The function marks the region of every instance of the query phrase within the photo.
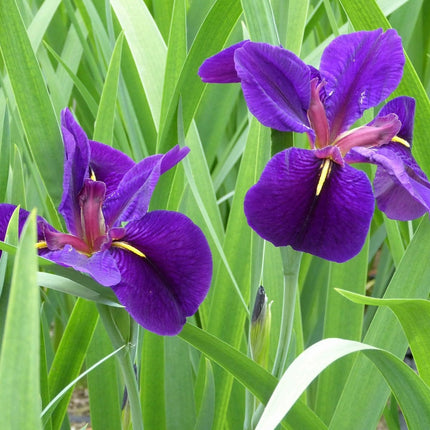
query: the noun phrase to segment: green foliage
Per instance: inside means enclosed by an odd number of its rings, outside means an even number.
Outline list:
[[[206,0],[74,0],[0,0],[0,47],[2,55],[0,71],[0,202],[18,204],[41,215],[61,231],[64,225],[56,210],[61,199],[63,150],[59,124],[60,109],[70,107],[89,136],[123,151],[137,161],[148,155],[164,152],[178,143],[191,149],[190,154],[158,183],[150,208],[182,211],[199,225],[207,237],[213,254],[214,272],[210,293],[194,318],[190,318],[178,338],[163,338],[139,328],[119,305],[113,292],[85,275],[38,257],[35,248],[36,215],[32,212],[18,242],[18,212],[12,217],[6,238],[0,242],[0,428],[10,429],[68,429],[67,407],[78,380],[88,387],[93,429],[177,429],[274,428],[280,423],[286,429],[375,429],[383,413],[391,429],[398,428],[398,404],[410,429],[429,429],[430,381],[429,357],[430,225],[428,218],[406,223],[391,221],[377,211],[365,246],[359,255],[345,264],[330,263],[309,255],[287,255],[263,240],[249,228],[243,210],[244,194],[258,179],[271,154],[287,146],[308,144],[299,136],[272,132],[249,114],[238,85],[205,85],[196,74],[202,61],[222,49],[245,38],[282,45],[316,67],[323,49],[335,35],[358,30],[394,27],[400,34],[408,57],[402,81],[394,95],[410,95],[417,99],[413,152],[425,172],[430,173],[429,131],[430,105],[430,42],[428,37],[429,3],[422,0],[326,0]],[[265,287],[271,312],[268,364],[264,369],[250,358],[250,316],[256,291],[261,283]],[[415,374],[402,361],[409,345],[419,372]],[[128,401],[121,410],[125,386]]]

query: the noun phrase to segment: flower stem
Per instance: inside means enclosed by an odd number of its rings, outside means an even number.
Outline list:
[[[143,430],[143,424],[139,393],[136,376],[134,370],[132,361],[130,355],[130,348],[125,348],[118,353],[117,356],[123,375],[128,395],[131,413],[131,417],[134,430]],[[107,305],[97,304],[98,310],[103,323],[112,343],[114,349],[119,348],[126,343],[117,327],[109,308]]]
[[[293,327],[294,316],[294,312],[296,304],[296,293],[298,289],[298,278],[302,253],[294,251],[291,247],[280,247],[283,266],[284,282],[282,317],[278,346],[272,373],[273,375],[279,378],[283,373],[289,349]]]

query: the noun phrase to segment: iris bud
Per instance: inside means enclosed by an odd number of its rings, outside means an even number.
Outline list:
[[[271,306],[272,302],[268,303],[268,299],[263,286],[260,286],[257,292],[251,322],[251,331],[250,335],[251,341],[251,350],[253,359],[263,367],[267,367],[269,354],[271,318]]]

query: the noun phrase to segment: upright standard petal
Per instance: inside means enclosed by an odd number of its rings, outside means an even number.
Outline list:
[[[127,232],[123,239],[125,246],[114,242],[111,251],[121,273],[121,282],[113,288],[119,300],[136,321],[144,327],[161,335],[175,335],[181,330],[186,317],[194,314],[205,297],[210,285],[212,273],[212,261],[209,247],[202,231],[185,216],[179,213],[164,211],[155,211],[147,214],[141,220],[128,223],[126,227]],[[141,254],[133,252],[133,248]]]
[[[360,117],[366,109],[374,107],[390,95],[393,90],[397,87],[401,79],[405,60],[400,38],[395,30],[389,29],[384,33],[381,29],[373,31],[363,31],[340,36],[334,39],[325,50],[322,56],[320,68],[321,77],[326,81],[326,92],[327,96],[325,103],[328,119],[331,126],[331,141],[335,139],[337,135],[344,131]]]
[[[89,140],[90,150],[90,167],[95,176],[95,180],[101,181],[106,184],[106,195],[111,194],[118,186],[125,173],[132,168],[136,163],[132,159],[122,152],[105,144]]]
[[[88,139],[84,131],[75,120],[71,112],[67,108],[61,112],[61,127],[65,151],[64,163],[63,192],[62,200],[59,207],[59,211],[65,220],[68,231],[74,235],[82,236],[82,230],[80,220],[80,209],[77,197],[83,185],[85,179],[89,177],[89,170],[90,152]]]
[[[200,67],[198,73],[204,83],[231,83],[240,82],[235,66],[234,58],[234,54],[236,50],[249,41],[245,40],[231,46],[225,49],[213,56],[205,60]]]
[[[312,151],[295,148],[291,148],[274,156],[266,166],[259,181],[248,192],[245,198],[245,212],[249,224],[260,236],[278,246],[290,245],[297,250],[306,252],[336,262],[343,262],[355,256],[361,249],[364,243],[373,213],[374,200],[370,183],[365,174],[346,165],[342,167],[330,160],[317,158]],[[325,170],[324,163],[329,163],[329,169]]]
[[[107,226],[110,227],[118,225],[120,221],[130,221],[142,218],[148,210],[150,199],[161,175],[181,161],[190,152],[188,147],[181,148],[177,145],[164,155],[160,154],[148,157],[143,160],[126,172],[115,191],[108,195],[104,203],[103,210]]]
[[[237,73],[240,78],[244,96],[250,111],[263,125],[282,131],[309,132],[313,133],[307,118],[307,112],[310,102],[310,71],[307,65],[293,53],[280,47],[274,46],[264,43],[257,43],[249,42],[235,52],[235,61]]]

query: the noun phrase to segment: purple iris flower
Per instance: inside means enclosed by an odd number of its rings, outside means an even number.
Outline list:
[[[311,149],[289,148],[277,154],[269,161],[257,183],[247,193],[244,204],[245,213],[249,224],[260,236],[278,246],[291,245],[295,250],[304,251],[335,262],[344,262],[357,254],[364,244],[374,210],[375,197],[380,209],[393,219],[408,220],[421,216],[430,209],[430,185],[425,175],[412,157],[411,150],[415,100],[408,97],[399,97],[387,103],[373,121],[361,127],[350,128],[366,109],[374,107],[387,98],[400,82],[405,60],[400,38],[395,30],[378,30],[339,36],[330,43],[323,53],[319,70],[307,65],[293,53],[278,46],[244,41],[232,46],[209,58],[200,66],[199,75],[205,83],[225,83],[240,82],[246,102],[252,114],[264,125],[282,131],[291,131],[308,134]],[[362,162],[375,163],[377,167],[373,192],[369,179],[363,171],[352,168],[349,164]]]
[[[89,140],[68,109],[60,116],[65,150],[63,193],[59,211],[63,216],[69,233],[63,233],[56,230],[42,218],[38,218],[38,247],[40,255],[57,263],[91,275],[100,284],[112,288],[120,302],[137,322],[147,329],[161,335],[175,335],[180,331],[187,317],[195,313],[208,292],[212,274],[212,260],[209,246],[201,230],[185,215],[175,212],[160,210],[148,212],[150,198],[161,175],[173,167],[187,155],[189,149],[176,146],[164,155],[153,155],[137,163],[123,153],[102,143]],[[15,206],[3,203],[0,207],[0,238],[4,238],[7,225]],[[28,215],[27,211],[21,210],[19,224],[21,229]]]

